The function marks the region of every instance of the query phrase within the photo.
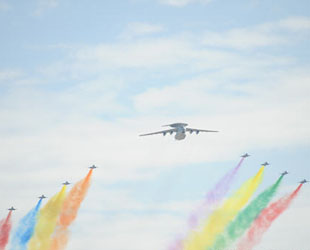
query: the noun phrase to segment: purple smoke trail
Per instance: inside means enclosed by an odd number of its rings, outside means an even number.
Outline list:
[[[235,176],[242,164],[245,158],[243,156],[237,165],[237,166],[232,169],[223,176],[216,184],[206,195],[204,200],[200,206],[193,211],[189,217],[188,222],[188,231],[189,231],[198,226],[199,222],[201,218],[206,216],[226,195],[233,181]],[[178,237],[173,244],[169,246],[169,250],[181,250],[183,247],[183,237]]]
[[[241,159],[237,166],[232,169],[221,178],[211,190],[207,193],[205,198],[202,204],[190,215],[188,223],[191,229],[197,226],[199,221],[200,221],[201,216],[206,214],[206,209],[210,209],[224,198],[228,191],[234,179],[234,177],[238,171],[242,164],[245,158],[241,158]]]

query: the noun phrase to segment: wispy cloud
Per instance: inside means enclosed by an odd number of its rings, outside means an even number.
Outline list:
[[[299,38],[294,38],[293,32],[301,32],[306,35],[309,34],[310,26],[310,18],[306,17],[293,17],[278,21],[266,23],[250,27],[244,28],[237,28],[231,29],[227,31],[221,32],[215,32],[207,31],[204,35],[204,44],[209,46],[229,48],[240,49],[253,49],[261,47],[284,45],[291,44],[295,40]]]
[[[167,5],[178,7],[183,7],[190,4],[196,3],[207,4],[213,1],[214,0],[160,0],[160,3]]]
[[[35,11],[34,12],[35,15],[39,16],[43,14],[46,10],[58,7],[59,3],[59,0],[37,0],[37,7]]]
[[[133,22],[128,24],[124,32],[120,35],[121,37],[126,39],[131,38],[138,36],[148,35],[158,33],[163,31],[164,30],[162,26],[146,23],[137,22]]]

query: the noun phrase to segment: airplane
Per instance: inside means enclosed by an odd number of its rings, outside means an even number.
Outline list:
[[[41,199],[48,198],[46,196],[42,195],[41,196],[37,198]]]
[[[92,165],[92,166],[88,168],[92,169],[99,168],[94,165]]]
[[[159,134],[163,134],[164,136],[167,134],[171,134],[175,133],[175,139],[177,140],[181,140],[185,139],[186,135],[186,132],[189,132],[191,135],[194,131],[194,133],[198,134],[201,132],[218,132],[220,131],[211,130],[207,130],[191,128],[184,128],[188,126],[188,124],[184,123],[174,123],[172,124],[165,125],[162,127],[171,127],[171,129],[164,130],[156,132],[144,134],[138,135],[141,136],[145,136]]]
[[[12,211],[16,210],[13,206],[7,210]]]
[[[245,154],[240,157],[245,158],[246,158],[250,156],[247,152],[246,154]]]
[[[265,166],[271,165],[267,162],[264,163],[260,165]]]
[[[308,181],[305,179],[299,182],[299,183],[303,184],[308,182],[310,181]]]
[[[63,183],[61,184],[63,185],[67,185],[71,184],[67,181]]]
[[[280,174],[283,176],[289,174],[287,173],[289,172],[285,171]]]

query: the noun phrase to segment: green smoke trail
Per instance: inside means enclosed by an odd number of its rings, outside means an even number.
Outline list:
[[[250,227],[252,223],[260,213],[268,204],[272,198],[275,194],[283,178],[283,174],[274,184],[261,193],[242,211],[237,215],[236,219],[231,222],[227,227],[223,233],[218,236],[215,242],[208,250],[215,250],[224,249],[234,242],[237,239]]]

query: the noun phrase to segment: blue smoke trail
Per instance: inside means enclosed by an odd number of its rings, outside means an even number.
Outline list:
[[[36,206],[25,216],[21,219],[16,230],[11,243],[11,250],[27,250],[27,244],[32,236],[33,234],[36,223],[36,217],[42,202],[42,199],[40,199]]]

